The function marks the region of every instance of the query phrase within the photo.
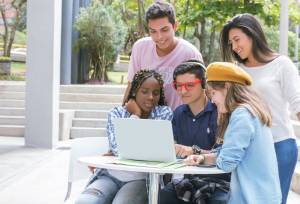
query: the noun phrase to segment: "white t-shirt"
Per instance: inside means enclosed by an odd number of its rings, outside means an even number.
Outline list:
[[[298,70],[289,58],[285,56],[280,56],[272,61],[262,66],[254,67],[247,67],[243,64],[239,64],[253,79],[253,84],[252,86],[258,93],[266,102],[269,106],[271,110],[272,118],[272,131],[274,142],[278,142],[290,138],[295,138],[293,127],[290,120],[290,115],[289,108],[293,114],[300,112],[300,80]]]
[[[146,69],[155,70],[162,75],[164,82],[164,89],[166,101],[168,106],[170,106],[174,110],[178,106],[182,104],[181,100],[172,86],[173,76],[173,72],[178,65],[185,61],[192,59],[203,61],[200,53],[197,48],[187,41],[183,39],[178,38],[178,43],[172,52],[165,56],[161,57],[157,56],[156,46],[155,42],[150,37],[146,37],[137,41],[133,46],[130,61],[128,72],[128,81],[132,82],[135,73],[142,69]]]

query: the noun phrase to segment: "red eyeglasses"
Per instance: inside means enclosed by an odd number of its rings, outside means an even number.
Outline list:
[[[188,82],[182,83],[174,81],[173,82],[173,86],[176,91],[182,91],[183,86],[187,92],[188,91],[189,91],[193,89],[196,85],[201,83],[201,80],[198,79],[193,82]]]

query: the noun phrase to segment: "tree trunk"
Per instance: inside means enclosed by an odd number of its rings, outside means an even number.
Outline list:
[[[141,0],[137,0],[138,8],[138,31],[140,36],[144,36],[145,34],[143,23],[142,16],[142,11],[143,13],[142,8],[143,8],[142,4],[143,4]]]
[[[186,4],[185,15],[188,16],[188,13],[190,4],[190,0],[187,0]],[[185,22],[183,33],[183,38],[185,38],[186,32],[186,28],[187,26]]]
[[[195,29],[194,36],[199,40],[200,44],[200,49],[199,49],[202,55],[204,61],[206,64],[207,60],[206,47],[206,30],[205,32],[206,25],[206,21],[204,18],[202,19],[198,22],[196,27]],[[201,26],[201,33],[199,33],[199,26]]]
[[[215,48],[215,36],[216,30],[215,26],[213,22],[211,22],[211,32],[210,39],[209,50],[207,54],[207,61],[208,59],[207,63],[211,63],[212,62],[214,57],[215,51],[214,46]]]
[[[26,2],[26,0],[24,0],[18,1],[14,0],[9,3],[11,8],[12,8],[15,10],[16,14],[15,18],[12,22],[10,26],[9,26],[5,15],[6,9],[5,5],[0,6],[0,10],[4,28],[4,34],[1,34],[3,39],[3,56],[11,57],[10,56],[10,54],[13,42],[14,42],[15,35],[17,27],[20,22],[21,16],[22,11],[21,10],[25,8],[23,7]]]

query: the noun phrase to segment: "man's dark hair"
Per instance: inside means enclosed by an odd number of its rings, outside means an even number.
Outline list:
[[[175,69],[173,73],[173,80],[176,81],[176,77],[179,75],[182,75],[187,73],[194,74],[196,78],[201,80],[201,84],[202,88],[205,88],[206,80],[206,68],[204,64],[200,61],[192,59],[184,62],[178,65]]]
[[[174,26],[176,17],[174,8],[170,3],[164,2],[155,2],[147,9],[146,14],[146,22],[149,23],[149,20],[153,20],[155,19],[167,17],[170,23]]]

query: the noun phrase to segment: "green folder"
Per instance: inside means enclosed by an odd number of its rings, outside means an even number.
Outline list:
[[[151,161],[135,160],[123,159],[119,159],[112,162],[115,164],[125,165],[132,166],[148,167],[153,168],[165,168],[176,169],[182,167],[187,165],[183,163],[182,160],[180,160],[173,162],[163,162]]]

